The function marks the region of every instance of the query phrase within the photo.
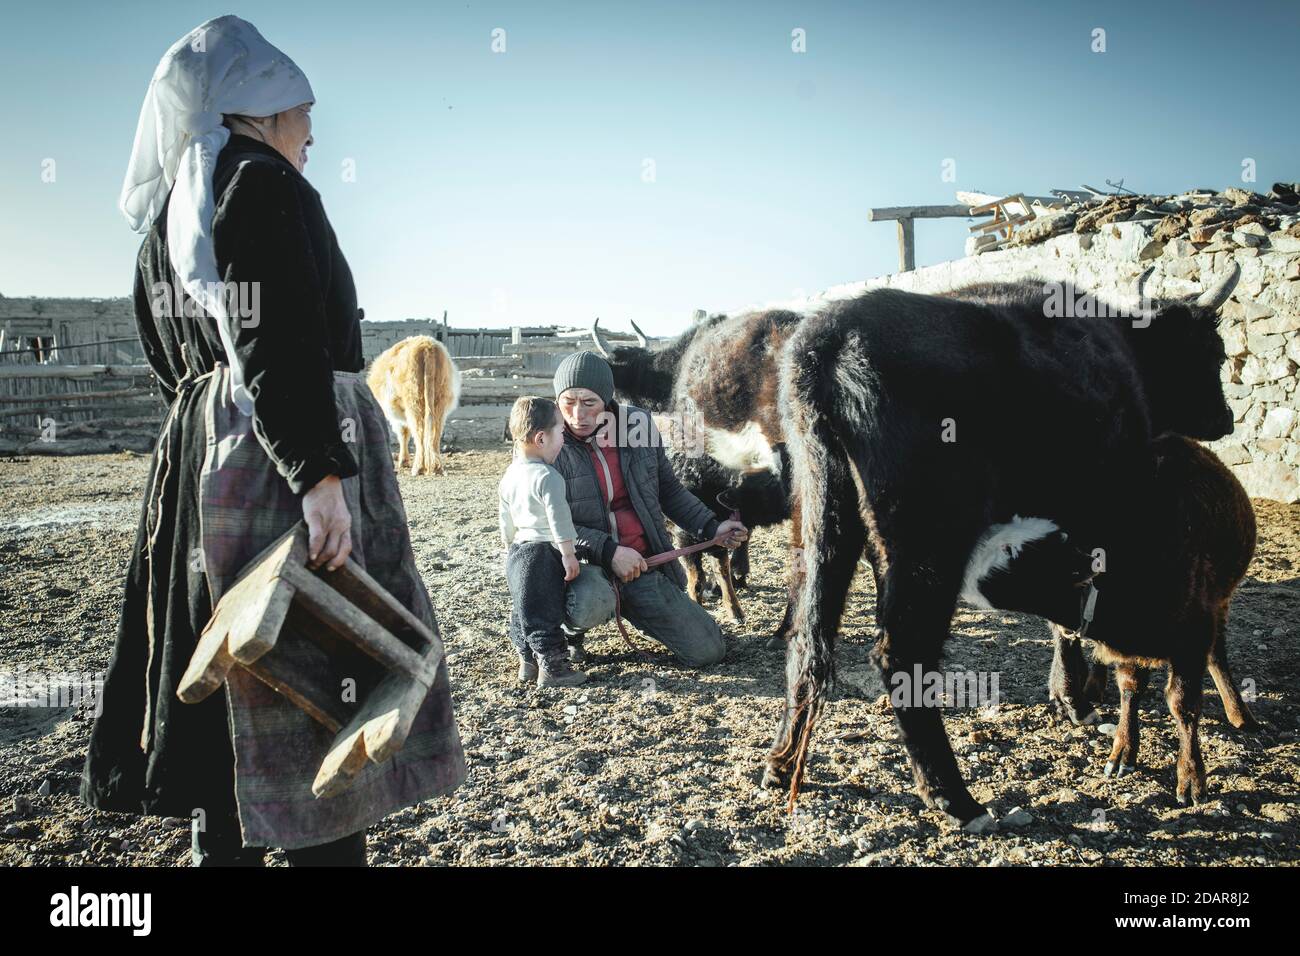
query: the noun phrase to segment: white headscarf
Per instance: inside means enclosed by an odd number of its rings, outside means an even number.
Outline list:
[[[171,264],[186,292],[215,319],[232,373],[232,398],[244,414],[252,413],[252,401],[245,388],[234,348],[233,322],[220,289],[211,229],[215,208],[213,177],[217,156],[231,135],[222,124],[223,113],[266,117],[316,99],[304,74],[285,54],[265,40],[253,25],[231,14],[207,21],[176,42],[162,57],[145,96],[119,205],[134,231],[146,232],[173,190],[167,217],[167,240]]]

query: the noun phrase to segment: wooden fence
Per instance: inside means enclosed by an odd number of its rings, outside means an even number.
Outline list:
[[[8,353],[0,361],[0,453],[65,454],[123,449],[150,451],[165,410],[165,402],[148,365],[78,363],[78,350],[68,349],[44,354]],[[502,329],[456,329],[432,320],[363,323],[363,348],[367,362],[394,343],[412,335],[430,334],[447,345],[462,376],[460,419],[473,422],[473,438],[499,434],[510,404],[521,395],[550,394],[553,372],[565,355],[592,346],[588,329],[522,326]],[[629,335],[606,331],[605,336],[613,345],[635,340]],[[139,356],[139,343],[125,342],[101,348],[122,349]],[[94,346],[84,351],[94,355],[102,346]]]

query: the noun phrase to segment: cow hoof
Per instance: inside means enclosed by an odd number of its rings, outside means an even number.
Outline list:
[[[1108,779],[1120,779],[1127,775],[1131,775],[1136,772],[1136,764],[1128,764],[1111,760],[1106,763],[1103,770],[1103,776]]]
[[[1208,798],[1204,783],[1188,782],[1178,784],[1176,796],[1177,802],[1182,806],[1202,804]]]
[[[789,782],[789,778],[787,774],[769,765],[765,768],[760,781],[760,787],[769,790],[783,790],[788,788]]]
[[[787,643],[785,638],[780,635],[774,635],[767,640],[765,645],[766,649],[773,650],[783,650]]]
[[[993,831],[997,829],[997,821],[991,814],[986,811],[962,826],[962,830],[967,833],[976,834],[980,834]]]

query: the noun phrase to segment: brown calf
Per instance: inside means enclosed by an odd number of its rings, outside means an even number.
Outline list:
[[[1206,797],[1206,773],[1198,738],[1203,678],[1208,666],[1231,724],[1240,731],[1259,728],[1230,672],[1225,647],[1229,603],[1252,558],[1256,543],[1256,523],[1251,503],[1239,481],[1212,453],[1186,437],[1165,434],[1154,442],[1157,466],[1156,495],[1147,512],[1143,530],[1151,544],[1147,563],[1126,573],[1103,573],[1093,619],[1086,629],[1098,660],[1115,666],[1121,697],[1121,710],[1112,750],[1105,766],[1104,776],[1122,776],[1136,768],[1139,741],[1138,707],[1151,668],[1169,667],[1166,697],[1179,737],[1175,792],[1179,803],[1199,802]],[[1076,631],[1083,627],[1084,587],[1088,577],[1090,555],[1078,553],[1078,570],[1048,586],[1035,569],[1057,567],[1065,550],[1074,547],[1057,535],[1027,542],[1001,571],[979,582],[980,594],[994,607],[1040,614],[1061,627]]]

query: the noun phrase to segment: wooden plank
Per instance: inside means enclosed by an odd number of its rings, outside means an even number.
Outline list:
[[[530,376],[529,377],[466,377],[461,379],[461,395],[472,395],[478,393],[491,393],[507,391],[515,391],[521,394],[528,394],[539,389],[549,390],[553,387],[554,377]]]
[[[504,369],[523,368],[522,362],[518,357],[511,355],[483,355],[481,356],[453,356],[452,361],[459,369],[490,368],[499,368]]]
[[[147,365],[37,365],[0,365],[0,379],[62,378],[79,379],[102,377],[147,377],[152,375],[152,369]]]
[[[305,602],[315,616],[334,626],[363,652],[387,667],[404,671],[431,684],[433,679],[432,670],[417,653],[398,640],[392,633],[356,608],[321,579],[306,568],[290,564],[285,566],[283,573],[285,579],[297,589],[297,598]]]
[[[368,696],[356,714],[337,734],[321,765],[312,787],[314,795],[319,798],[328,798],[346,789],[367,762],[380,763],[397,753],[404,744],[429,690],[422,682],[401,673],[393,672],[386,676]]]
[[[265,655],[246,667],[249,672],[284,696],[328,730],[336,733],[352,719],[355,709],[343,701],[340,687],[334,685],[334,674],[331,662],[312,640],[293,627],[284,627],[279,636],[276,653]]]
[[[161,399],[161,394],[154,388],[149,385],[124,389],[79,392],[75,391],[53,392],[35,396],[0,396],[0,404],[37,404],[52,401],[103,399],[110,398],[121,398],[140,395],[153,395]]]
[[[1002,198],[997,195],[971,191],[957,191],[955,195],[959,202],[971,207],[986,205]],[[1014,196],[1019,196],[1025,200],[1025,210],[1028,211],[1029,204],[1037,204],[1048,208],[1055,207],[1062,208],[1067,204],[1064,200],[1051,196],[1036,196],[1020,194],[1010,194]]]
[[[501,355],[527,355],[541,353],[566,354],[592,346],[590,329],[564,337],[558,336],[528,339],[516,344],[508,342],[503,343],[501,347]],[[621,333],[611,334],[602,327],[601,332],[607,341],[615,345],[635,345],[638,341],[634,335]]]
[[[879,221],[926,218],[970,218],[969,207],[962,205],[934,205],[927,206],[883,207],[868,209],[867,214],[868,221]]]
[[[368,336],[380,331],[394,331],[402,333],[402,337],[421,334],[428,334],[427,330],[435,328],[444,329],[448,336],[475,336],[481,334],[488,336],[510,338],[514,327],[489,328],[491,327],[445,327],[437,320],[430,318],[408,318],[410,319],[387,320],[366,319],[362,323],[363,336]],[[559,326],[544,326],[528,327],[519,327],[522,337],[554,335]]]
[[[437,651],[435,664],[441,660],[441,644],[436,631],[429,628],[408,609],[394,598],[357,563],[350,560],[333,572],[325,572],[321,577],[336,591],[355,606],[400,639],[418,654],[425,655],[432,649]]]
[[[140,424],[149,421],[155,424],[160,421],[166,411],[166,407],[156,402],[127,405],[120,404],[104,405],[93,404],[85,405],[64,405],[52,406],[33,403],[23,408],[0,411],[0,419],[20,418],[24,416],[51,417],[60,422],[68,420],[66,416],[91,414],[109,416],[96,421],[115,421],[130,420]]]
[[[241,574],[219,602],[202,633],[194,654],[178,686],[177,695],[183,702],[192,703],[201,700],[222,684],[232,662],[252,663],[273,647],[293,596],[293,588],[279,581],[281,570],[289,560],[306,560],[305,530],[301,523],[265,549]]]
[[[1026,222],[1031,221],[1034,217],[1030,215],[1021,215],[1007,218],[996,218],[970,226],[969,231],[975,233],[985,233],[991,230],[1006,230],[1010,227]]]
[[[519,397],[531,395],[545,394],[539,389],[526,390],[522,389],[513,391],[505,390],[494,392],[472,393],[462,393],[460,407],[512,405]],[[503,418],[508,417],[508,410],[502,413]],[[455,420],[457,415],[453,412],[450,420]]]
[[[914,221],[909,218],[897,220],[900,267],[900,272],[908,272],[913,270],[915,266],[914,231]]]

